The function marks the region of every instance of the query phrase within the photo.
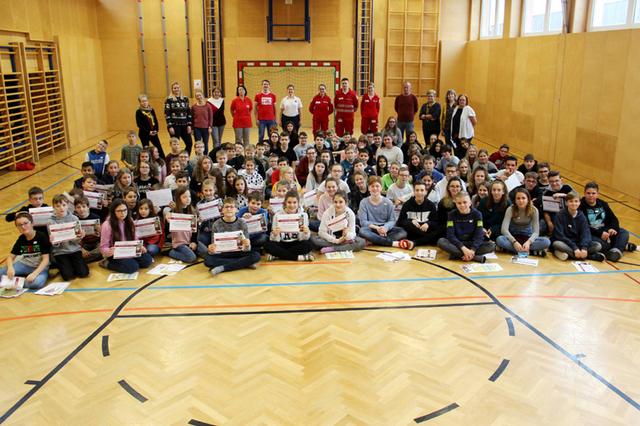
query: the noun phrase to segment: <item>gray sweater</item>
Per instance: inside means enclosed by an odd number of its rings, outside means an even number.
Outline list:
[[[248,229],[246,223],[243,219],[237,218],[232,222],[227,222],[221,217],[214,222],[212,226],[212,234],[211,239],[213,242],[213,234],[218,233],[225,232],[229,232],[242,231],[245,239],[249,239],[249,234]],[[249,247],[246,251],[250,250],[250,245]]]
[[[52,244],[52,255],[62,255],[67,254],[74,253],[81,250],[80,239],[75,239],[56,244]],[[66,216],[59,218],[55,214],[50,218],[49,223],[53,224],[72,223],[79,223],[79,219],[74,215],[69,212],[68,211]]]
[[[519,211],[517,216],[513,218],[512,214],[514,206],[511,206],[505,210],[505,213],[501,228],[501,234],[507,238],[512,243],[516,241],[516,240],[512,234],[529,236],[529,241],[533,242],[539,235],[539,213],[537,208],[533,207],[533,215],[530,217]]]

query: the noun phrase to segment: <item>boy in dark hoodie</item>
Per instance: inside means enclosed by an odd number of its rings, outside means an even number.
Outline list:
[[[555,256],[561,260],[573,259],[582,260],[587,259],[601,261],[605,261],[605,256],[600,252],[601,248],[600,244],[592,240],[587,220],[584,214],[579,210],[580,202],[579,195],[574,191],[570,191],[565,198],[565,208],[555,215],[552,242],[552,246]]]

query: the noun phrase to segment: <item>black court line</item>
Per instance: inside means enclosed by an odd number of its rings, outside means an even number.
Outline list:
[[[508,328],[509,336],[515,336],[515,330],[513,322],[511,318],[510,317],[506,317],[505,319],[507,323]]]
[[[68,167],[72,168],[76,170],[80,170],[82,169],[71,165],[67,163],[63,160],[61,161],[60,162],[60,163]]]
[[[91,146],[95,145],[95,142],[91,145],[83,147],[80,151],[70,154],[62,159],[51,164],[34,172],[17,181],[6,185],[0,188],[2,190],[10,187],[28,178],[36,175],[56,165],[60,162],[66,161],[72,157],[79,154],[83,152]],[[108,141],[122,132],[118,132],[104,139]],[[64,164],[68,166],[75,168],[75,167]],[[111,151],[116,151],[115,149]]]
[[[148,399],[138,392],[132,387],[123,379],[123,380],[118,381],[118,384],[126,391],[132,396],[138,400],[142,403],[146,402]]]
[[[31,385],[36,385],[40,382],[37,380],[28,380],[24,382],[26,383],[24,384]]]
[[[415,424],[416,423],[421,423],[432,419],[447,413],[459,407],[458,403],[453,403],[443,408],[423,416],[414,419]]]
[[[494,382],[501,376],[508,365],[510,361],[511,360],[505,359],[504,358],[498,367],[495,371],[489,378],[488,380]]]
[[[208,423],[193,419],[191,419],[188,423],[189,425],[196,426],[217,426],[214,424]]]
[[[607,380],[602,376],[564,348],[501,302],[500,300],[484,287],[468,277],[458,272],[444,266],[422,259],[413,259],[431,265],[449,272],[465,280],[473,285],[488,296],[495,304],[514,318],[548,344],[604,385],[637,410],[640,411],[640,404],[623,391]]]
[[[106,335],[102,336],[102,353],[103,357],[106,357],[110,355],[109,348],[109,335]]]
[[[147,318],[170,317],[196,317],[219,316],[235,316],[258,315],[285,314],[308,313],[333,312],[365,311],[386,310],[413,309],[441,308],[452,307],[480,306],[485,305],[493,305],[495,302],[478,302],[442,304],[406,305],[384,306],[375,306],[336,308],[303,309],[285,310],[246,311],[218,312],[198,312],[176,313],[154,314],[128,314],[118,315],[118,318]]]
[[[132,293],[122,302],[116,308],[108,318],[70,353],[57,365],[48,373],[32,388],[7,410],[0,418],[0,424],[5,422],[9,417],[32,397],[50,380],[61,370],[96,337],[109,325],[115,320],[118,315],[131,300],[141,292],[158,281],[166,277],[165,274],[154,279],[143,285]],[[185,269],[198,264],[202,263],[202,261],[187,266]]]

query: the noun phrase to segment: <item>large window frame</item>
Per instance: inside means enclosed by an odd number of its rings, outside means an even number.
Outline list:
[[[525,37],[532,36],[551,35],[555,35],[563,33],[564,21],[564,10],[563,13],[563,21],[559,29],[550,30],[550,22],[552,3],[554,0],[545,0],[546,4],[544,18],[543,30],[539,32],[526,32],[526,25],[527,17],[526,13],[529,2],[538,2],[542,0],[524,0],[523,3],[521,18],[521,36]],[[560,2],[561,11],[563,7],[563,0],[555,0]]]
[[[632,28],[640,28],[640,22],[635,22],[636,15],[640,18],[640,0],[628,0],[627,11],[627,17],[626,22],[622,24],[610,25],[595,26],[593,22],[595,17],[596,0],[591,0],[589,6],[588,26],[587,31],[591,32],[627,29]]]
[[[480,23],[480,39],[495,39],[502,38],[504,34],[505,10],[505,0],[495,0],[493,10],[490,10],[491,0],[482,0],[481,4]],[[483,34],[485,27],[490,30],[491,20],[493,19],[495,23],[494,31]],[[502,16],[502,22],[499,24],[499,17]],[[495,31],[498,27],[501,27],[500,32]]]

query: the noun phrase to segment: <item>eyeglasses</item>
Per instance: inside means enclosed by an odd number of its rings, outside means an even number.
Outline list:
[[[126,208],[122,209],[116,209],[115,212],[118,213],[127,213],[128,209]]]

